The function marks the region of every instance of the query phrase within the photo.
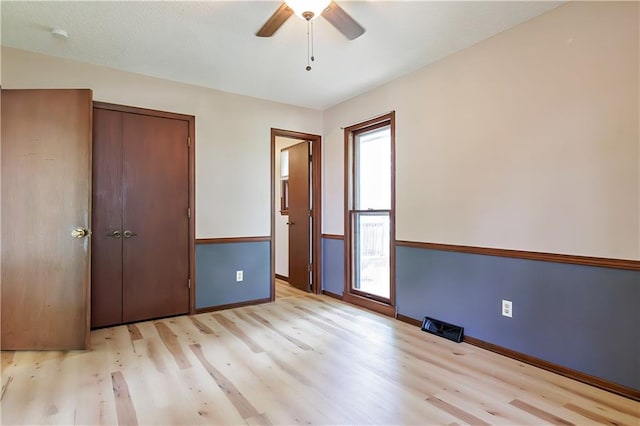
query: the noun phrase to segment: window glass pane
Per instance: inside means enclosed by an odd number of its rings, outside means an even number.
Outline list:
[[[288,179],[289,169],[289,153],[287,149],[283,149],[282,151],[281,149],[280,162],[280,178],[284,180],[284,179]]]
[[[390,231],[389,227],[390,218],[388,213],[355,213],[353,217],[354,221],[353,227],[354,237],[354,283],[353,288],[366,293],[386,298],[390,298]]]
[[[391,210],[391,147],[390,130],[389,126],[358,135],[355,141],[356,159],[355,170],[355,210],[375,209],[380,210]]]

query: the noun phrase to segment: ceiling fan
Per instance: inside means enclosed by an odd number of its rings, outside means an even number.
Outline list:
[[[322,16],[348,39],[353,40],[364,34],[365,29],[357,22],[334,1],[322,0],[286,0],[265,23],[262,27],[255,35],[259,37],[271,37],[284,23],[294,13],[307,21],[317,18],[318,16]]]

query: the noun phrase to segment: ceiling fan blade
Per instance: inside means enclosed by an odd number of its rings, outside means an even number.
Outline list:
[[[261,37],[271,37],[284,23],[294,12],[283,2],[276,11],[265,23],[262,27],[256,34],[256,36]]]
[[[321,15],[326,19],[337,29],[350,40],[353,40],[365,33],[365,29],[357,22],[334,1],[332,1],[328,7]]]

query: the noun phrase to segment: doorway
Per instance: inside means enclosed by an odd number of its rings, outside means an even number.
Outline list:
[[[321,292],[322,287],[320,279],[321,261],[321,137],[317,135],[278,129],[271,129],[271,172],[272,182],[271,227],[272,242],[271,247],[272,280],[271,291],[271,301],[276,299],[276,279],[298,289],[317,294]]]

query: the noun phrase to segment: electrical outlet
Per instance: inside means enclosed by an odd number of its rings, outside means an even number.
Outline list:
[[[242,282],[243,280],[243,272],[242,270],[238,270],[237,272],[236,270],[236,281],[238,282]]]
[[[513,310],[512,306],[512,302],[507,300],[502,300],[502,315],[506,317],[512,317],[512,310]]]

